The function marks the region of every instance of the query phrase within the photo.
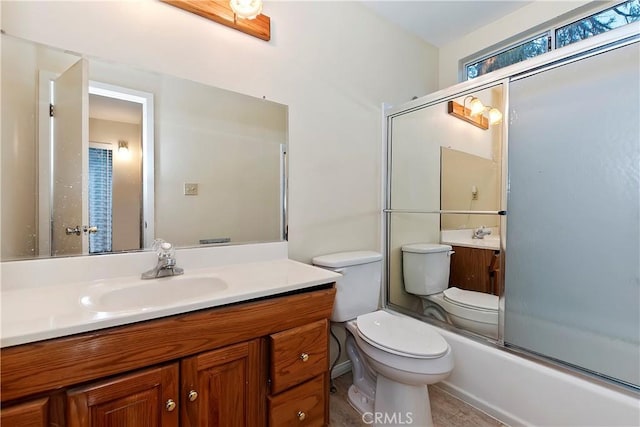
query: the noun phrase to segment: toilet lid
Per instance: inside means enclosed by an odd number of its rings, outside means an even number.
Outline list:
[[[391,314],[381,310],[356,317],[357,319],[358,334],[371,345],[392,353],[415,358],[433,358],[442,356],[449,348],[448,344],[440,334],[432,327],[418,320]]]
[[[479,292],[460,289],[455,287],[447,288],[443,293],[445,299],[452,303],[460,305],[468,308],[491,311],[498,311],[498,307],[499,297],[495,295]]]

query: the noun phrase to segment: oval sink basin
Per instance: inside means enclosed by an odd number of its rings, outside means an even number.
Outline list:
[[[117,312],[137,310],[145,310],[194,301],[206,300],[218,293],[227,289],[227,283],[219,278],[208,276],[193,277],[185,276],[175,276],[160,279],[132,281],[113,285],[98,285],[87,295],[81,297],[80,301],[86,308],[100,312]]]

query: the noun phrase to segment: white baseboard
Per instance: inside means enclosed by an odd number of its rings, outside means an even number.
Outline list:
[[[331,378],[334,379],[342,375],[351,371],[351,367],[352,365],[350,360],[347,360],[336,365],[332,371],[331,374]]]

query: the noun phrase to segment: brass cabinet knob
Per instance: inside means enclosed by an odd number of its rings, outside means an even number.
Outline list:
[[[189,401],[193,402],[194,401],[198,398],[198,394],[195,390],[191,390],[190,392],[189,390],[188,397]]]
[[[297,416],[298,420],[300,421],[304,421],[306,419],[306,415],[305,412],[301,411],[298,411]]]
[[[177,406],[174,400],[172,399],[168,399],[165,405],[167,411],[172,412],[176,407]]]
[[[303,362],[304,362],[308,361],[309,357],[309,354],[307,353],[301,353],[299,357]]]

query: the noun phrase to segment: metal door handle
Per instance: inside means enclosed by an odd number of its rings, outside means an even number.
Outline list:
[[[66,227],[65,230],[66,235],[70,235],[74,234],[78,236],[81,235],[82,232],[80,226],[77,226],[73,228],[69,227]]]
[[[97,226],[86,226],[87,225],[80,227],[81,226],[70,227],[66,227],[64,232],[68,235],[76,234],[74,235],[80,236],[84,231],[85,235],[87,233],[94,234],[98,232],[99,231]]]

